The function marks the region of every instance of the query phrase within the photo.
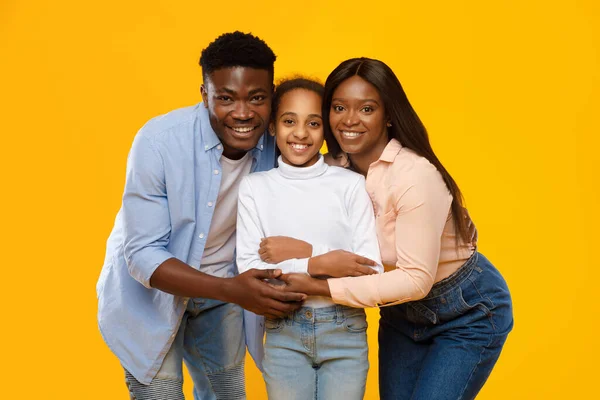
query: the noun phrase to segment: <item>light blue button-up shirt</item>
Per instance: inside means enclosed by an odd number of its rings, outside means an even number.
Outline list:
[[[107,243],[106,257],[97,286],[99,327],[105,341],[127,370],[141,383],[149,384],[158,371],[175,337],[188,300],[150,287],[149,281],[156,268],[167,259],[174,257],[198,269],[200,265],[215,207],[206,206],[210,202],[216,202],[221,182],[220,161],[222,146],[209,121],[208,110],[201,104],[176,110],[150,120],[136,135],[128,158],[126,181],[122,205]],[[270,135],[264,134],[251,152],[253,158],[251,171],[270,170],[275,164],[275,141]],[[232,277],[236,270],[234,264],[222,273]]]

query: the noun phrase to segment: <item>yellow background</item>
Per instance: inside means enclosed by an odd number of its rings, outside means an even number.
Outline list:
[[[104,245],[120,203],[127,154],[136,130],[152,116],[200,101],[201,74],[197,62],[201,49],[219,34],[236,29],[250,31],[265,39],[277,54],[276,77],[299,71],[323,79],[343,59],[363,55],[382,59],[394,69],[430,133],[435,150],[461,186],[480,233],[480,249],[501,269],[509,284],[514,300],[515,328],[488,383],[481,392],[480,399],[588,399],[597,395],[599,313],[596,286],[600,277],[597,256],[600,195],[597,163],[600,99],[600,7],[598,1],[389,1],[305,1],[294,3],[274,1],[28,1],[2,0],[0,7],[0,109],[2,192],[2,330],[2,398],[101,399],[127,398],[121,367],[102,341],[97,329],[95,285],[103,261]],[[377,399],[376,312],[371,309],[369,335],[372,359],[367,398]],[[250,362],[247,369],[249,399],[266,399],[262,380]],[[185,393],[192,393],[189,378]]]

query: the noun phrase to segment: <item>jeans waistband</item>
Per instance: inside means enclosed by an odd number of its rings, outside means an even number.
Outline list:
[[[434,284],[430,292],[423,300],[434,298],[440,296],[461,283],[468,277],[476,265],[478,260],[479,253],[476,249],[469,259],[455,272],[446,278]]]
[[[343,321],[347,317],[356,315],[365,314],[365,310],[341,305],[335,305],[331,306],[318,308],[306,307],[302,307],[284,318],[287,320],[292,320],[295,322],[311,323],[318,322]]]

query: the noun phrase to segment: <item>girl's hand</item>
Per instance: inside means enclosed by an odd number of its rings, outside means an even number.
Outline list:
[[[312,245],[306,242],[286,236],[272,236],[270,237],[261,239],[259,250],[259,254],[262,261],[272,264],[276,264],[294,258],[308,258],[312,256]]]
[[[369,266],[377,266],[376,262],[369,259],[344,250],[335,250],[322,255],[310,258],[308,264],[308,271],[311,276],[324,277],[351,277],[375,274],[378,273]]]
[[[317,279],[305,274],[299,273],[294,273],[292,274],[284,274],[279,277],[280,280],[286,283],[285,290],[286,292],[290,292],[297,293],[295,292],[303,293],[314,296],[320,296],[331,297],[329,286],[326,280]]]

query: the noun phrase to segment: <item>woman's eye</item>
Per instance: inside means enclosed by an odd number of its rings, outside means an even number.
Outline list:
[[[343,111],[344,109],[344,107],[340,105],[334,105],[333,107],[334,111],[339,112]]]

